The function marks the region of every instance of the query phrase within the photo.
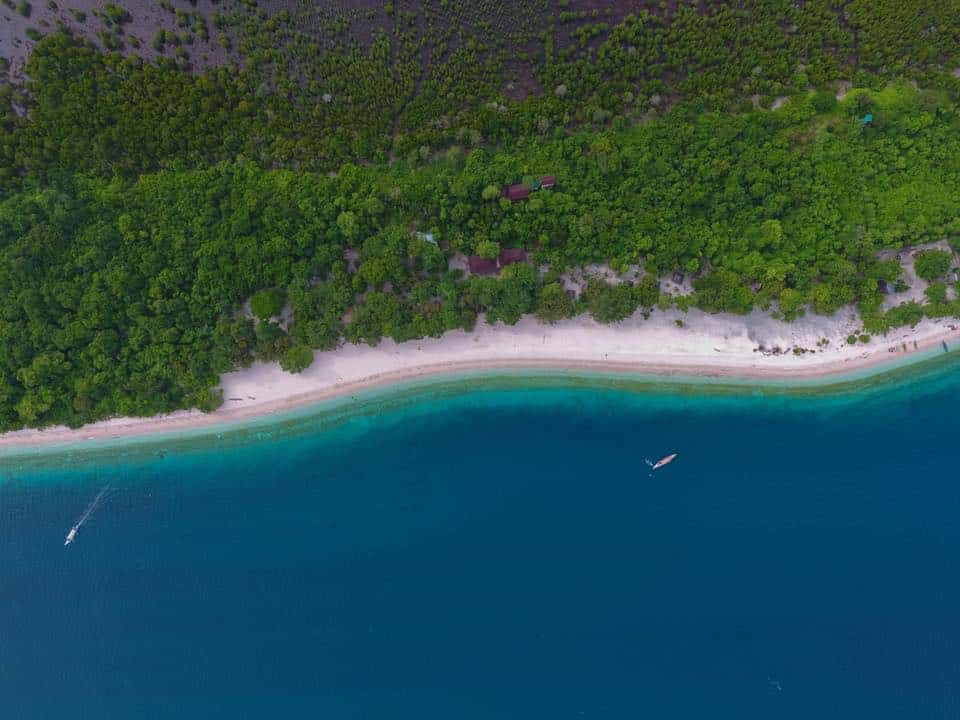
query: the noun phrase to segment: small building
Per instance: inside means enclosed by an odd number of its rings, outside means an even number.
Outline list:
[[[528,199],[531,192],[531,189],[526,185],[521,183],[512,185],[506,188],[503,195],[514,202]]]
[[[438,246],[438,242],[434,237],[433,233],[429,232],[420,232],[416,232],[416,236],[433,245]]]
[[[877,287],[879,292],[885,295],[890,295],[894,293],[895,289],[892,284],[887,281],[883,279],[877,279]]]
[[[539,185],[541,189],[550,189],[554,187],[556,183],[556,179],[555,176],[544,176],[540,181]]]
[[[501,268],[517,263],[527,261],[527,256],[524,250],[520,248],[515,248],[513,249],[502,249],[499,255],[499,264]]]
[[[497,259],[489,259],[483,258],[477,255],[471,255],[468,259],[468,265],[470,273],[476,275],[492,275],[498,273],[498,264]]]
[[[676,271],[672,274],[671,279],[675,284],[680,285],[684,282],[684,275],[681,271]]]

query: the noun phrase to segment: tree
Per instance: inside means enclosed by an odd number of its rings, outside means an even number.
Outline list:
[[[382,201],[375,195],[370,195],[363,203],[364,212],[371,217],[378,218],[384,214],[385,207]]]
[[[222,389],[208,387],[199,390],[191,396],[189,402],[205,413],[209,413],[214,411],[222,405],[223,399]]]
[[[294,320],[291,330],[292,337],[299,343],[315,349],[330,350],[335,348],[341,332],[341,319],[353,302],[353,293],[345,277],[341,276],[313,286],[296,288],[290,293]]]
[[[811,104],[815,111],[819,113],[824,114],[831,112],[836,108],[837,104],[835,93],[828,89],[815,91],[811,97]]]
[[[476,253],[481,257],[487,259],[492,259],[497,258],[500,252],[500,245],[496,242],[488,240],[482,240],[476,244]]]
[[[261,320],[268,320],[273,317],[279,315],[282,311],[286,301],[286,294],[283,288],[276,287],[260,291],[254,294],[251,298],[251,310],[254,315]]]
[[[254,322],[248,318],[238,318],[232,321],[223,319],[218,321],[214,331],[213,340],[214,370],[219,373],[227,372],[238,366],[247,366],[252,362],[254,349],[257,341]]]
[[[792,321],[803,314],[804,299],[803,294],[793,288],[784,288],[778,299],[779,308],[785,320]]]
[[[496,200],[501,194],[500,188],[495,185],[492,184],[485,186],[482,192],[482,199],[485,201],[489,201]]]
[[[338,216],[336,220],[337,225],[346,240],[349,241],[355,240],[359,232],[359,224],[355,214],[351,211],[343,211]]]
[[[517,268],[528,267],[519,264],[508,267],[504,272],[505,276],[498,280],[492,280],[493,295],[486,308],[488,322],[493,323],[499,320],[509,325],[516,324],[523,315],[531,311],[533,306],[534,286],[523,277],[512,276],[506,271],[513,271]]]
[[[308,368],[312,363],[314,359],[314,355],[311,349],[303,345],[294,345],[287,350],[280,359],[281,368],[288,373],[299,373]]]
[[[260,360],[268,362],[278,360],[290,346],[290,340],[288,336],[278,324],[267,321],[260,321],[255,328],[257,343],[255,351],[256,357]]]
[[[634,288],[627,284],[611,285],[599,278],[595,278],[588,281],[586,292],[587,305],[592,317],[600,323],[611,323],[618,322],[629,317],[636,311],[640,299]]]
[[[658,304],[660,296],[660,283],[658,278],[652,274],[647,274],[641,280],[637,289],[639,305],[645,308],[652,308]]]
[[[693,283],[696,291],[696,305],[707,312],[730,312],[740,314],[747,314],[753,309],[754,303],[753,293],[736,274],[724,269],[720,269],[705,278],[698,279]]]
[[[360,264],[357,270],[357,276],[364,279],[369,285],[377,289],[381,288],[389,275],[389,270],[386,261],[380,257],[376,257],[366,260]]]
[[[760,249],[775,249],[780,247],[783,239],[783,230],[780,221],[775,219],[770,219],[765,221],[761,224],[758,239],[758,245]]]
[[[355,308],[352,321],[345,329],[346,338],[355,343],[363,342],[372,346],[377,344],[384,336],[391,337],[398,341],[409,339],[409,310],[405,303],[395,296],[384,292],[371,292],[365,297],[363,302]]]

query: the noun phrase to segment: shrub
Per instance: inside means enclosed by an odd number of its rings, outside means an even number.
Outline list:
[[[535,313],[537,318],[543,322],[554,323],[561,319],[571,317],[574,311],[573,302],[567,293],[560,284],[555,282],[543,286],[540,292]]]
[[[124,8],[108,2],[103,8],[102,12],[105,20],[110,24],[122,25],[130,21],[131,17],[128,11]]]
[[[299,373],[306,369],[312,364],[314,357],[313,351],[309,348],[303,345],[294,345],[283,354],[280,360],[281,367],[285,372],[292,373]]]
[[[943,282],[939,282],[930,285],[925,290],[925,294],[928,300],[932,303],[942,303],[946,302],[946,286]]]
[[[917,253],[915,263],[915,269],[918,276],[926,280],[932,280],[943,277],[949,269],[951,260],[951,254],[943,250],[925,250]]]
[[[907,302],[898,305],[890,309],[886,314],[891,327],[909,326],[914,327],[923,317],[923,311],[922,306],[915,302]]]

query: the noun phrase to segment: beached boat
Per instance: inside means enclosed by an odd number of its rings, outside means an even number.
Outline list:
[[[677,457],[677,453],[673,453],[666,456],[662,458],[652,465],[652,469],[655,470],[660,468],[670,463]]]

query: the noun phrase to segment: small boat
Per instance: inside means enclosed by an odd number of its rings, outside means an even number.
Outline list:
[[[71,544],[75,539],[77,535],[78,526],[73,526],[70,530],[67,535],[64,544],[64,546]]]
[[[673,453],[666,456],[662,458],[652,465],[652,469],[656,470],[665,466],[673,461],[677,457],[677,453]]]
[[[949,349],[947,344],[945,340],[942,340],[942,345],[944,352],[949,352]]]

